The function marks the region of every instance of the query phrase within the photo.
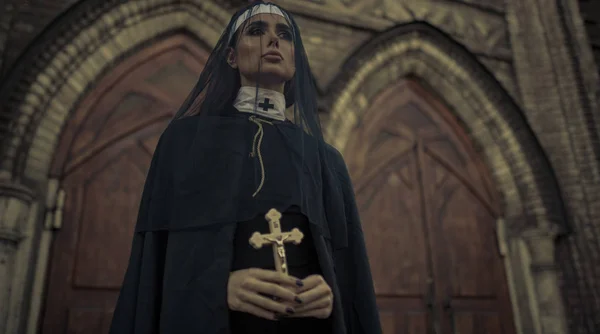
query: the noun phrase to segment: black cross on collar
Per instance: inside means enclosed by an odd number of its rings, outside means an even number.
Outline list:
[[[263,108],[263,111],[267,111],[274,108],[274,104],[269,104],[270,100],[269,98],[265,98],[264,102],[257,105],[262,108]]]

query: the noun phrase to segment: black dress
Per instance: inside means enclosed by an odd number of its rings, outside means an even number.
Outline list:
[[[231,334],[274,334],[278,333],[293,334],[297,333],[328,334],[332,333],[330,319],[304,318],[284,318],[277,321],[260,318],[250,314],[242,312],[230,311],[230,322]],[[284,232],[290,231],[294,228],[298,228],[305,235],[300,245],[286,244],[286,256],[288,264],[289,275],[302,279],[308,276],[321,273],[317,255],[310,231],[308,219],[301,213],[297,207],[292,207],[282,214],[281,227]],[[234,251],[232,267],[232,271],[250,268],[275,269],[272,247],[263,247],[257,250],[249,244],[249,240],[254,231],[263,234],[269,233],[268,224],[261,215],[251,220],[238,223],[234,239]]]
[[[288,122],[273,122],[259,126],[247,115],[232,111],[221,116],[187,117],[173,121],[160,138],[147,176],[132,244],[130,259],[111,325],[110,334],[218,334],[263,333],[304,333],[317,334],[317,330],[335,334],[379,334],[381,330],[366,248],[349,175],[341,154],[331,147],[324,151],[317,150],[316,141],[301,128]],[[300,247],[287,246],[290,274],[301,277],[315,273],[321,274],[334,293],[332,315],[325,321],[309,318],[269,321],[231,312],[227,304],[227,285],[230,273],[237,268],[274,266],[271,249],[256,251],[247,243],[252,231],[267,231],[268,227],[263,214],[272,208],[284,213],[282,230],[286,231],[296,224],[305,235]],[[258,145],[261,149],[253,159],[252,154]],[[290,211],[295,205],[298,209],[296,213]],[[329,168],[324,168],[323,161],[327,161]],[[328,321],[332,328],[327,332]]]

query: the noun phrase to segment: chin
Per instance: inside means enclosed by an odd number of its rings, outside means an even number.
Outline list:
[[[263,67],[263,71],[260,76],[259,82],[260,84],[268,86],[282,84],[292,79],[293,75],[288,74],[283,71],[267,71]]]

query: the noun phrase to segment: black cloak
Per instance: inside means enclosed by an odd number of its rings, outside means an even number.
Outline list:
[[[295,204],[308,218],[323,276],[334,292],[334,302],[332,316],[333,334],[380,334],[381,329],[367,254],[351,181],[341,154],[329,145],[324,158],[311,136],[291,122],[274,122],[262,126],[264,132],[260,151],[263,161],[262,167],[257,164],[256,156],[250,156],[259,126],[249,120],[250,115],[232,109],[221,116],[207,117],[190,116],[173,121],[161,136],[154,154],[143,191],[128,267],[115,310],[110,334],[159,333],[166,334],[229,334],[227,287],[233,253],[233,239],[237,223],[263,214],[273,207],[282,212]],[[262,168],[265,172],[264,184],[258,194],[253,197]],[[327,169],[321,162],[329,161]]]

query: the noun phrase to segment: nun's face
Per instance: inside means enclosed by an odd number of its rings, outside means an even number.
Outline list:
[[[260,87],[279,91],[283,93],[284,84],[294,76],[295,71],[294,50],[292,30],[285,18],[275,14],[258,14],[247,20],[238,33],[238,42],[234,51],[229,53],[228,62],[240,72],[242,86],[254,86],[258,83]]]

